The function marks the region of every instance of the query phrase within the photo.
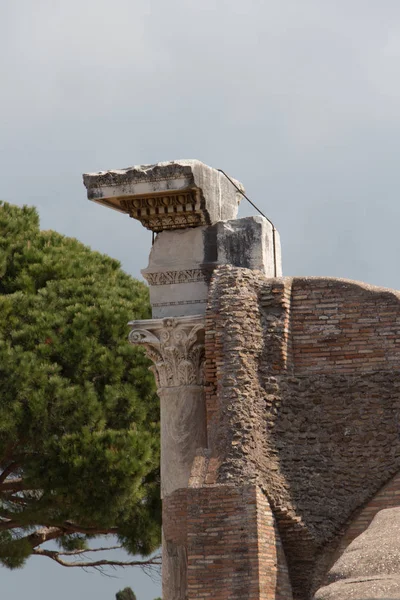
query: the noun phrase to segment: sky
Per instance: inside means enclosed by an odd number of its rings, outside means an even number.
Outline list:
[[[284,274],[344,277],[400,290],[400,275],[396,257],[400,255],[400,204],[398,200],[400,139],[400,2],[393,0],[131,0],[0,0],[0,198],[13,203],[37,206],[43,229],[56,229],[120,260],[123,268],[137,278],[147,263],[152,235],[129,217],[87,201],[81,173],[182,158],[196,158],[242,181],[249,196],[274,223],[281,235]],[[1,570],[7,600],[19,600],[29,592],[30,600],[81,599],[112,600],[118,590],[130,584],[140,600],[151,600],[159,594],[158,586],[131,571],[116,579],[49,566],[39,557],[18,573]],[[240,216],[254,214],[242,203]]]

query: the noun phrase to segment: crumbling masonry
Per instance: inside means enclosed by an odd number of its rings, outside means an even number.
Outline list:
[[[329,579],[329,570],[353,539],[365,530],[379,509],[400,506],[400,293],[339,279],[281,277],[279,235],[264,217],[236,219],[242,185],[198,161],[178,161],[83,176],[90,199],[129,214],[157,234],[144,275],[149,284],[154,319],[131,323],[130,342],[143,344],[153,362],[161,404],[163,527],[163,600],[309,600]]]

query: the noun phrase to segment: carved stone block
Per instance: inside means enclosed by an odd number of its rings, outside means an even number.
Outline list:
[[[140,165],[121,170],[113,170],[83,175],[84,183],[87,189],[88,199],[125,213],[138,220],[147,228],[156,232],[167,230],[183,229],[205,225],[211,225],[221,220],[233,219],[236,217],[241,195],[223,174],[197,160],[180,160],[149,165]],[[244,189],[240,182],[233,180],[240,189]]]
[[[201,315],[192,317],[170,318],[152,320],[132,321],[129,339],[132,344],[142,344],[146,349],[147,354],[154,364],[152,368],[156,378],[161,410],[161,493],[163,498],[177,489],[187,487],[194,457],[198,448],[204,448],[207,444],[204,393],[203,383],[204,379],[204,319]]]
[[[143,320],[130,322],[131,330],[129,337],[130,343],[143,345],[149,357],[153,362],[158,389],[163,388],[203,384],[204,340],[204,318],[200,316],[189,317]]]
[[[150,298],[154,318],[201,314],[205,313],[208,294],[208,288],[214,267],[224,264],[260,270],[268,277],[281,276],[282,272],[279,233],[273,231],[270,223],[262,215],[220,222],[213,225],[171,232],[161,232],[157,237],[151,251],[148,267],[141,272],[150,285]]]

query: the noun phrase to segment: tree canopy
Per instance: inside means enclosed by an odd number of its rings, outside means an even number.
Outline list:
[[[116,596],[116,600],[137,600],[137,598],[135,594],[131,588],[129,587],[124,588],[124,589],[117,592]],[[163,600],[159,597],[154,600]]]
[[[130,587],[127,587],[122,590],[116,593],[116,600],[137,600],[136,596],[133,591]]]
[[[89,540],[100,535],[115,535],[122,546],[131,554],[149,555],[160,544],[159,457],[159,423],[158,402],[149,363],[142,350],[127,343],[127,321],[150,317],[147,288],[122,271],[117,261],[93,251],[76,240],[51,231],[40,231],[36,209],[0,203],[0,563],[10,568],[19,568],[32,555],[45,556],[68,566],[100,566],[111,562],[104,559],[86,560],[85,550]],[[43,544],[56,539],[56,550]]]

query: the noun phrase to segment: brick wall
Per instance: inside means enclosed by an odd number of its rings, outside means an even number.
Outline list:
[[[163,532],[165,539],[169,542],[177,545],[186,547],[187,543],[187,489],[178,489],[163,500]]]
[[[383,290],[362,284],[336,279],[308,278],[303,279],[297,278],[293,280],[291,322],[293,354],[296,373],[350,373],[371,371],[391,367],[398,367],[400,363],[400,332],[399,293]]]
[[[179,597],[191,600],[292,600],[291,590],[286,563],[274,517],[264,494],[257,486],[229,486],[223,485],[178,490],[163,500],[163,526],[164,540],[171,556],[186,556],[182,571],[187,567],[187,573],[172,573],[175,580],[172,585],[165,581]],[[164,593],[173,593],[165,588]]]
[[[260,599],[265,600],[292,600],[292,592],[286,560],[275,519],[265,495],[259,487],[256,487],[257,511],[258,560],[258,572],[260,595]]]
[[[163,586],[162,595],[167,600],[187,600],[187,489],[178,489],[171,494],[164,497],[162,505],[163,516],[162,579]]]
[[[206,319],[206,358],[205,365],[208,447],[196,455],[188,489],[179,490],[164,500],[164,534],[171,556],[178,555],[181,567],[173,584],[183,600],[291,600],[308,600],[337,555],[370,521],[377,510],[397,504],[400,493],[400,339],[400,299],[397,293],[342,280],[315,278],[267,279],[259,272],[225,266],[216,269],[211,284]]]
[[[274,512],[290,574],[294,598],[304,600],[310,597],[317,572],[326,565],[329,555],[355,511],[362,506],[392,477],[400,470],[400,373],[396,368],[400,361],[400,305],[398,293],[342,280],[314,278],[267,279],[259,272],[225,266],[214,272],[207,312],[206,350],[206,386],[210,452],[214,463],[219,465],[213,479],[218,483],[254,484],[263,489]]]
[[[227,600],[233,598],[247,600],[259,598],[258,566],[257,511],[256,500],[254,487],[238,488],[223,486],[189,490],[193,501],[188,502],[188,600]]]
[[[280,562],[277,567],[277,550],[280,546],[274,523],[274,518],[264,495],[256,486],[233,487],[228,485],[189,490],[188,511],[188,600],[291,600],[290,586],[284,561]]]

